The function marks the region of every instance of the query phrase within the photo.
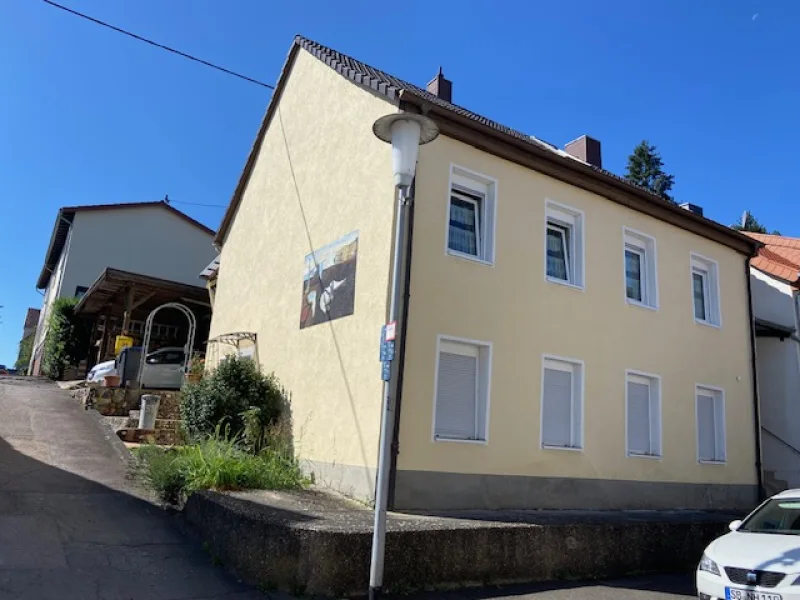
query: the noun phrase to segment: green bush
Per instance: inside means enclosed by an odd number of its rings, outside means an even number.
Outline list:
[[[79,298],[68,298],[64,297],[56,299],[52,306],[48,321],[48,328],[45,343],[42,367],[45,375],[54,380],[58,380],[62,378],[67,367],[76,364],[87,356],[90,330],[86,321],[75,314],[74,310]]]
[[[262,374],[253,361],[232,356],[223,361],[211,374],[196,382],[187,382],[183,388],[181,398],[181,414],[186,431],[191,439],[199,439],[212,434],[222,422],[235,437],[239,435],[246,429],[245,414],[254,414],[249,409],[256,409],[261,423],[261,429],[268,427],[277,422],[285,402],[284,392],[275,376]]]
[[[33,343],[35,336],[36,335],[32,334],[20,341],[18,357],[15,364],[15,367],[18,371],[27,373],[27,371],[32,353]]]
[[[241,447],[236,438],[232,439],[221,435],[218,430],[216,435],[193,445],[164,450],[154,446],[146,446],[139,449],[137,455],[146,481],[162,501],[177,504],[185,500],[194,491],[209,489],[220,490],[271,489],[301,489],[309,483],[300,470],[298,462],[290,455],[268,448],[254,456]]]

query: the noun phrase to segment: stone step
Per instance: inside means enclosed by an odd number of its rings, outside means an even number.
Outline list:
[[[153,427],[157,430],[180,430],[183,422],[179,419],[163,419],[157,418]],[[127,419],[126,427],[131,428],[137,428],[139,423],[139,411],[131,411],[130,415]]]
[[[117,435],[122,441],[130,443],[150,443],[160,445],[178,445],[183,444],[183,439],[179,431],[173,430],[149,430],[132,427],[130,428],[124,428],[117,431]]]

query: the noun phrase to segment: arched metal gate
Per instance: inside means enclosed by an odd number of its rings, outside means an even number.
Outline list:
[[[196,331],[196,318],[191,310],[183,304],[175,302],[170,302],[157,307],[147,317],[137,380],[138,385],[141,389],[142,378],[150,341],[152,327],[155,315],[161,310],[170,308],[178,310],[184,314],[188,321],[189,327],[187,343],[184,347],[185,357],[184,355],[183,373],[185,378],[191,359],[191,354],[194,347],[194,342]]]

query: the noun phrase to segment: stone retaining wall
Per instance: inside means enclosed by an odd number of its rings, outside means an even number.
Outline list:
[[[528,517],[520,516],[521,511],[496,512],[496,520],[442,519],[391,515],[388,528],[385,564],[385,588],[388,592],[433,587],[474,586],[551,580],[611,578],[640,573],[689,571],[695,567],[707,543],[726,531],[729,517],[702,513],[677,514],[608,513],[577,518],[564,511],[543,519],[544,511],[528,511]],[[216,492],[202,492],[191,495],[183,512],[216,556],[239,577],[252,584],[268,588],[277,587],[297,594],[358,595],[367,593],[371,542],[370,510],[328,523],[325,517],[302,510],[287,510],[285,506],[271,507]]]

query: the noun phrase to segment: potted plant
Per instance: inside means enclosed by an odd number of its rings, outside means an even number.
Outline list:
[[[205,360],[198,354],[191,359],[188,372],[186,376],[186,382],[196,382],[202,379],[205,369]]]

